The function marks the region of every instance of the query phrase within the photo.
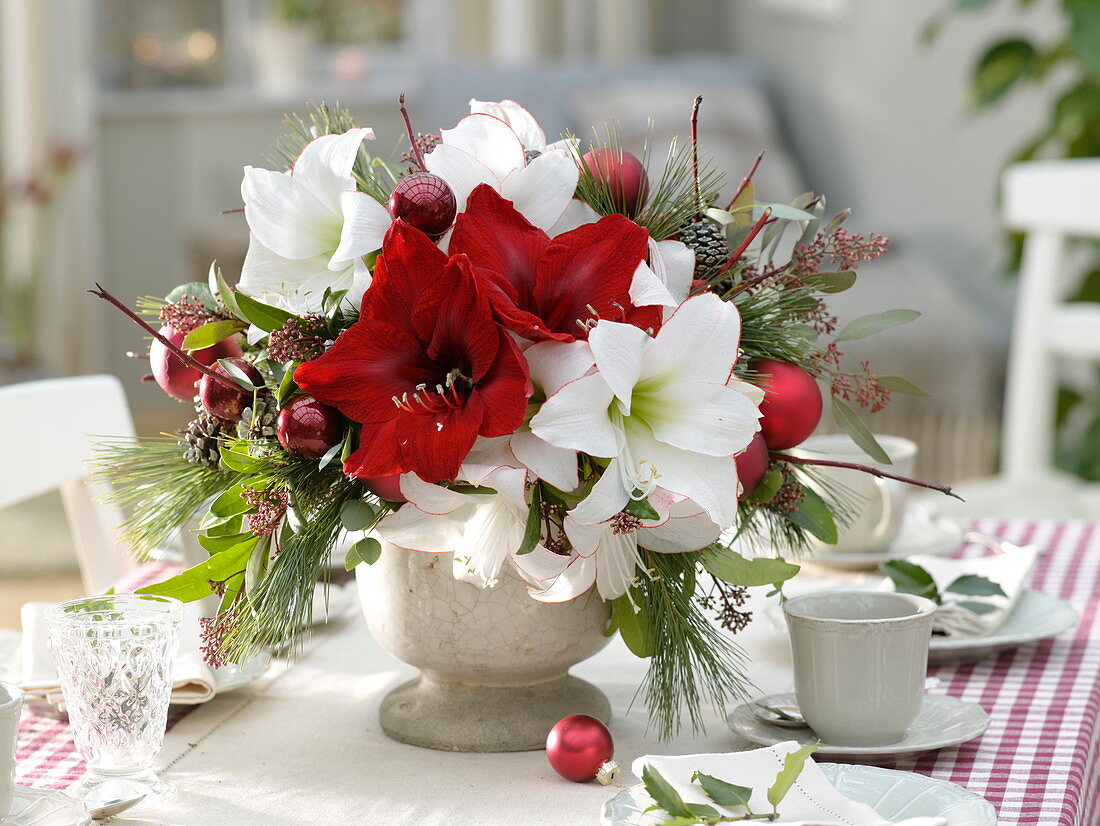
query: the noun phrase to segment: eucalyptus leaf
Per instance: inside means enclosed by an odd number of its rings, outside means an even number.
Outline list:
[[[815,491],[802,485],[802,498],[797,507],[794,511],[786,514],[787,519],[805,529],[818,539],[827,544],[836,544],[838,537],[838,532],[834,516],[822,498]]]
[[[340,454],[344,447],[347,438],[329,448],[322,456],[318,462],[318,470],[323,470]]]
[[[979,615],[983,615],[998,610],[997,606],[987,603],[971,600],[963,600],[955,603],[960,607]]]
[[[136,593],[174,597],[184,602],[191,602],[211,595],[216,591],[210,583],[224,581],[235,575],[242,574],[258,538],[254,536],[249,540],[242,542],[222,552],[217,553],[206,560],[165,581],[138,589]]]
[[[361,563],[372,565],[381,555],[382,547],[379,541],[373,537],[364,537],[352,545],[345,556],[345,570],[350,571]]]
[[[371,526],[376,517],[375,509],[367,502],[361,499],[349,499],[343,503],[340,513],[341,524],[347,531],[358,531],[365,530]]]
[[[728,808],[739,806],[748,807],[752,794],[751,788],[730,783],[715,777],[696,771],[691,778],[693,782],[698,782],[709,798],[718,805]]]
[[[811,221],[815,216],[811,213],[793,206],[779,203],[756,203],[753,207],[754,218],[758,219],[764,212],[766,208],[771,208],[771,217],[786,221]]]
[[[881,567],[883,571],[892,581],[897,592],[925,597],[939,604],[941,600],[937,587],[932,576],[922,567],[912,562],[900,558],[883,563]]]
[[[516,551],[516,555],[525,555],[531,553],[536,546],[541,536],[541,497],[540,486],[536,484],[531,489],[531,500],[520,546]]]
[[[642,778],[644,787],[647,793],[661,809],[674,817],[693,817],[693,814],[674,787],[652,766],[646,765],[643,769]]]
[[[780,558],[758,557],[750,560],[730,548],[717,548],[702,552],[700,560],[705,570],[718,579],[731,584],[747,587],[770,585],[778,587],[798,573],[801,568]]]
[[[612,601],[614,620],[621,636],[630,651],[640,658],[644,659],[650,657],[654,650],[654,641],[647,620],[646,607],[640,606],[641,610],[636,611],[627,593]]]
[[[905,394],[917,396],[930,396],[930,393],[909,380],[899,376],[886,376],[877,378],[877,384],[881,387],[888,390]]]
[[[288,320],[294,317],[292,313],[263,303],[252,297],[242,292],[235,292],[235,298],[237,305],[245,319],[266,332],[270,332],[280,328]]]
[[[166,295],[165,300],[169,303],[175,303],[187,297],[198,299],[208,310],[215,310],[217,306],[212,293],[208,285],[202,282],[187,282],[174,288]]]
[[[894,327],[911,322],[921,315],[918,311],[906,309],[897,309],[865,315],[854,319],[845,326],[836,337],[837,342],[851,341],[864,338]]]
[[[1001,585],[983,576],[975,574],[964,574],[945,587],[945,591],[966,596],[1007,596]]]
[[[784,477],[782,471],[778,468],[771,468],[765,474],[756,488],[745,500],[751,504],[765,504],[771,501],[782,486]]]
[[[980,58],[972,76],[970,93],[971,105],[975,108],[983,108],[997,102],[1014,86],[1031,75],[1038,62],[1038,52],[1028,40],[1013,38],[1000,41],[989,47]],[[1100,42],[1092,44],[1100,47]]]
[[[768,802],[773,806],[773,811],[777,812],[780,804],[797,780],[803,770],[806,760],[820,747],[820,742],[804,746],[793,752],[788,753],[784,758],[784,765],[767,793]]]
[[[837,396],[832,396],[832,412],[834,420],[869,457],[883,464],[892,464],[891,459],[853,409],[845,402]]]
[[[829,294],[844,292],[855,284],[858,275],[853,271],[841,271],[835,272],[819,273],[807,279],[813,285],[821,292]]]
[[[201,350],[210,347],[227,338],[246,329],[245,325],[235,320],[218,320],[203,325],[189,332],[181,344],[182,349],[189,351]]]

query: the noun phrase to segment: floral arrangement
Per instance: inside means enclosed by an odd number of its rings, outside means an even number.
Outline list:
[[[913,319],[913,311],[892,311],[861,317],[838,331],[824,299],[854,284],[856,266],[885,252],[885,238],[848,233],[845,211],[827,218],[824,198],[807,193],[790,205],[757,203],[750,170],[724,209],[716,203],[722,176],[701,159],[697,142],[698,98],[691,113],[691,142],[673,142],[652,181],[649,146],[640,158],[622,149],[610,127],[587,144],[569,134],[551,142],[531,113],[512,101],[471,102],[471,114],[437,136],[414,133],[402,100],[410,147],[396,164],[368,153],[374,134],[337,107],[317,106],[276,145],[276,169],[246,167],[241,190],[251,243],[235,289],[213,265],[208,283],[191,283],[130,309],[101,288],[96,291],[152,333],[151,375],[167,393],[195,407],[196,416],[179,435],[102,445],[99,462],[119,504],[131,510],[124,534],[138,554],[151,551],[203,508],[199,539],[210,559],[146,591],[192,600],[218,593],[222,606],[205,628],[206,656],[215,665],[299,638],[335,547],[347,542],[346,568],[374,562],[387,544],[428,553],[454,553],[454,576],[489,589],[504,575],[523,577],[532,599],[548,602],[597,597],[613,604],[613,627],[637,655],[652,659],[644,692],[654,721],[665,735],[678,729],[682,707],[696,726],[704,699],[721,704],[746,688],[743,658],[731,635],[749,620],[742,608],[746,586],[781,585],[799,569],[779,555],[798,555],[812,537],[831,543],[844,516],[843,495],[822,497],[804,483],[820,461],[783,453],[813,432],[823,411],[819,380],[830,388],[833,416],[872,457],[889,462],[854,408],[880,409],[894,392],[924,393],[904,379],[842,369],[840,344]]]

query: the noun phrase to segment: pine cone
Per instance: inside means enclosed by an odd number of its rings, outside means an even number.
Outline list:
[[[695,263],[694,278],[703,279],[712,274],[726,263],[731,253],[723,229],[711,221],[704,219],[682,228],[678,238],[695,252]]]
[[[212,470],[220,470],[220,436],[223,432],[221,421],[205,412],[200,412],[196,419],[190,422],[183,434],[183,443],[187,446],[183,455],[186,460]]]
[[[274,438],[276,433],[276,419],[279,412],[274,398],[268,395],[257,398],[255,410],[251,407],[247,407],[243,410],[241,419],[237,427],[237,434],[239,438],[251,440],[262,440]]]

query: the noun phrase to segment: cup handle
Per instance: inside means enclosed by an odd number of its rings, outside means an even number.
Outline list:
[[[876,477],[874,479],[881,501],[880,512],[880,516],[873,532],[873,536],[877,538],[883,536],[891,523],[893,518],[893,500],[887,480]]]

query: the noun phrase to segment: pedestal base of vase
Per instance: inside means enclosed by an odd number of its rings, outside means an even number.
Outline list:
[[[610,704],[604,693],[588,682],[570,675],[545,683],[521,687],[479,686],[437,682],[422,675],[391,691],[382,701],[380,715],[383,731],[393,739],[418,746],[441,750],[467,752],[501,752],[537,750],[544,748],[549,729],[563,717],[578,713],[588,714],[608,723],[610,716]]]

